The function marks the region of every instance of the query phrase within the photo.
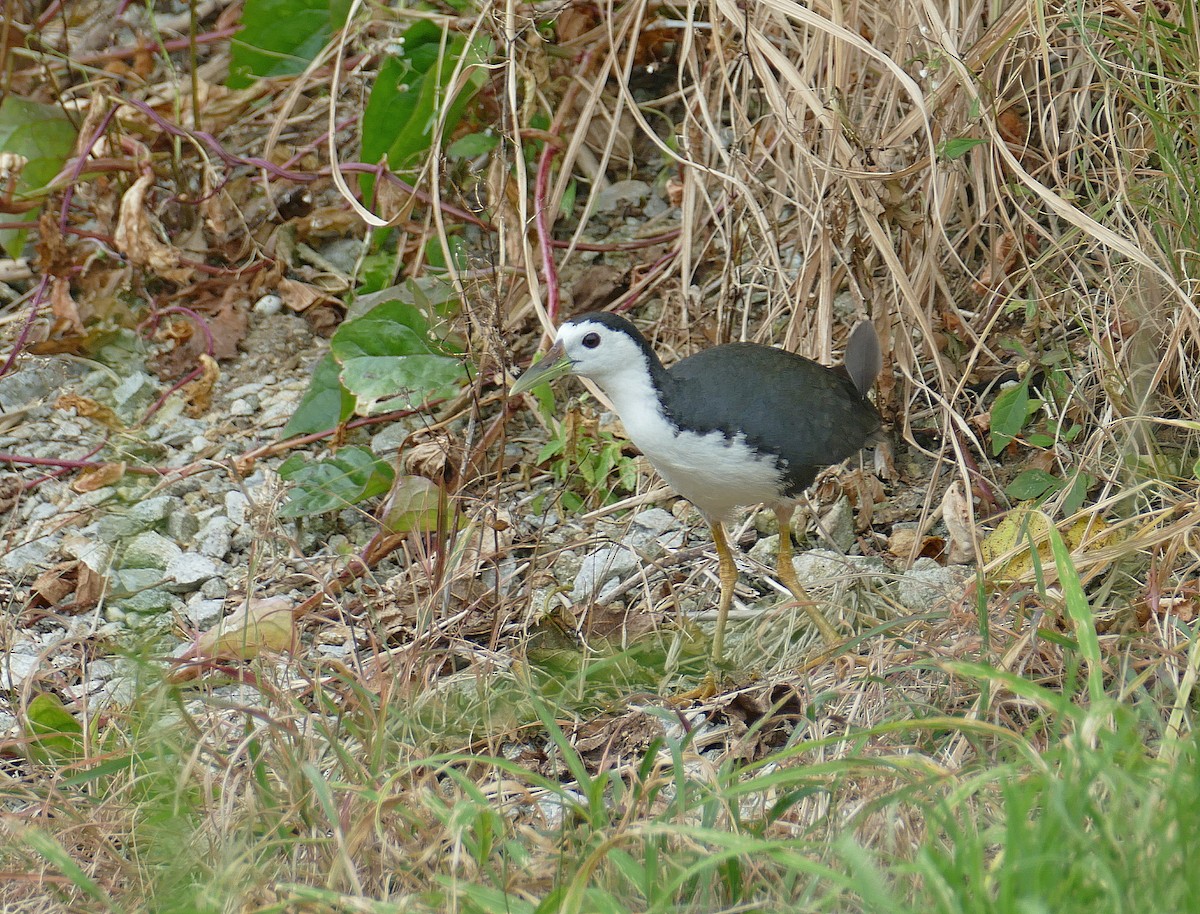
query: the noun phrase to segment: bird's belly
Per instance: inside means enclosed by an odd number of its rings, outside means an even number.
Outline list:
[[[634,440],[659,473],[672,488],[712,519],[727,519],[737,507],[775,501],[781,496],[784,487],[783,474],[776,458],[755,453],[741,436],[730,440],[718,431],[704,435],[692,432],[681,433],[645,442]]]

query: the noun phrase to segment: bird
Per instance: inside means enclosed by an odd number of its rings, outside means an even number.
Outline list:
[[[633,322],[612,312],[589,312],[563,321],[548,352],[514,382],[511,396],[571,374],[592,380],[609,400],[630,439],[670,487],[697,508],[709,524],[718,558],[720,593],[710,658],[716,668],[723,664],[725,631],[738,573],[724,528],[739,507],[764,504],[774,509],[781,533],[776,573],[832,648],[843,640],[803,589],[793,568],[790,524],[797,502],[822,468],[840,463],[881,438],[881,417],[867,397],[883,365],[878,338],[870,321],[860,322],[848,337],[844,365],[833,369],[783,349],[750,342],[733,342],[707,348],[666,367]]]

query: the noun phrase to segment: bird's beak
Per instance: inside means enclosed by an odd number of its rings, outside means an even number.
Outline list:
[[[555,380],[572,372],[575,363],[566,355],[563,343],[556,341],[541,360],[527,369],[512,386],[510,395],[514,396],[527,392],[537,385]]]

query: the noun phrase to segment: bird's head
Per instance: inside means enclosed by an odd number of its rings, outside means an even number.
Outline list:
[[[642,376],[658,362],[645,340],[633,325],[622,317],[606,313],[589,313],[569,320],[560,326],[555,341],[542,360],[532,366],[516,381],[511,390],[512,395],[523,393],[544,382],[551,382],[569,373],[591,379],[607,390],[615,380],[618,384],[622,375],[635,372]]]

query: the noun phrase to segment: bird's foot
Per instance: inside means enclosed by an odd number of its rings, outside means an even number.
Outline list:
[[[732,681],[726,670],[724,670],[715,662],[710,659],[708,669],[703,679],[697,687],[671,697],[672,703],[689,704],[706,701],[721,693]]]

